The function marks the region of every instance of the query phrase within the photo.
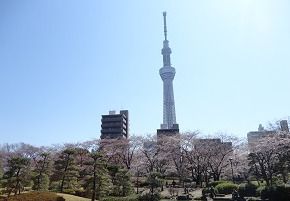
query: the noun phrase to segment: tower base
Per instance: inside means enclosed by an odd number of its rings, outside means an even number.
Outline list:
[[[179,129],[177,128],[174,128],[170,129],[157,129],[157,138],[165,136],[173,136],[179,134]]]

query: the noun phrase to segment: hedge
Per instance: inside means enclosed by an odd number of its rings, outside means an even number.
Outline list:
[[[261,198],[262,200],[267,199],[270,201],[283,201],[290,200],[290,186],[288,185],[278,185],[280,186],[265,187],[262,189],[261,190]]]
[[[132,196],[122,197],[114,197],[112,196],[100,199],[102,201],[138,201],[138,196],[136,195],[130,195]]]
[[[218,192],[218,193],[223,194],[230,194],[234,191],[232,190],[236,190],[238,189],[238,185],[232,183],[226,182],[228,183],[222,183],[217,185],[215,188]]]
[[[240,184],[238,188],[238,192],[240,196],[245,197],[253,197],[257,195],[257,190],[258,186],[252,183],[243,183],[245,184]]]
[[[225,183],[230,183],[227,181],[220,180],[222,181],[214,181],[209,183],[209,186],[211,186],[215,187],[220,184]]]
[[[161,200],[161,197],[159,193],[156,193],[152,195],[150,193],[146,193],[148,194],[145,194],[139,197],[138,200],[139,201],[150,201],[148,200],[153,201],[157,201]]]

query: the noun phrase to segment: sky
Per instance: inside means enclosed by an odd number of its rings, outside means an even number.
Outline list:
[[[106,0],[43,0],[1,0],[0,5],[0,144],[21,142],[37,145],[48,145],[69,142],[79,142],[99,138],[101,126],[101,114],[107,114],[109,110],[118,110],[128,109],[130,114],[130,135],[141,135],[154,134],[162,122],[162,81],[159,75],[159,70],[162,66],[163,20],[162,12],[167,11],[168,37],[172,51],[171,61],[176,70],[174,85],[176,116],[181,132],[198,130],[204,135],[223,132],[245,138],[248,131],[257,130],[260,123],[266,126],[268,122],[290,117],[290,20],[290,0],[160,0],[124,0],[120,1]]]

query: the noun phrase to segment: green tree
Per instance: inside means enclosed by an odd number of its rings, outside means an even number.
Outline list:
[[[87,194],[91,196],[91,200],[94,201],[97,199],[100,199],[105,197],[109,195],[111,188],[111,182],[109,176],[108,171],[105,165],[105,162],[102,155],[97,151],[93,150],[89,155],[89,160],[84,163],[85,167],[86,165],[85,171],[86,175],[85,182],[85,188],[87,192]]]
[[[33,189],[39,191],[48,190],[49,183],[49,179],[50,165],[51,161],[49,153],[45,152],[44,152],[40,154],[38,159],[36,159],[35,166],[34,171],[33,169],[34,175],[33,180],[34,182]]]
[[[113,186],[113,190],[112,194],[115,196],[127,196],[134,192],[131,181],[131,177],[127,169],[122,169],[117,165],[110,165],[106,168],[108,168],[109,172]]]
[[[152,196],[153,194],[157,192],[155,192],[157,188],[161,186],[161,180],[159,179],[160,177],[160,173],[154,172],[152,172],[148,174],[146,181],[147,184],[148,182],[149,189]]]
[[[123,169],[119,169],[115,176],[115,180],[113,193],[117,196],[127,196],[133,193],[133,189],[131,181],[131,177],[128,171]]]
[[[79,174],[78,168],[75,161],[75,150],[73,149],[67,148],[61,152],[58,158],[55,162],[54,165],[54,172],[52,180],[59,182],[59,190],[60,192],[73,193],[79,188],[78,180]]]
[[[2,185],[2,179],[4,172],[1,158],[0,156],[0,188]]]
[[[5,187],[8,193],[8,198],[13,191],[16,196],[17,192],[19,195],[24,188],[24,187],[30,180],[30,166],[29,168],[30,161],[29,159],[22,157],[13,157],[9,159],[8,158],[7,170],[4,174],[3,179],[3,187]]]

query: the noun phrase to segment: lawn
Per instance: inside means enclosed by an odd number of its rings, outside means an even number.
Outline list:
[[[11,195],[9,198],[4,196],[1,198],[0,199],[2,201],[64,201],[64,198],[61,197],[55,193],[51,192],[26,192],[21,194],[15,195]]]
[[[61,196],[67,201],[89,201],[92,199],[84,198],[72,195],[60,193],[57,193],[57,195]]]

